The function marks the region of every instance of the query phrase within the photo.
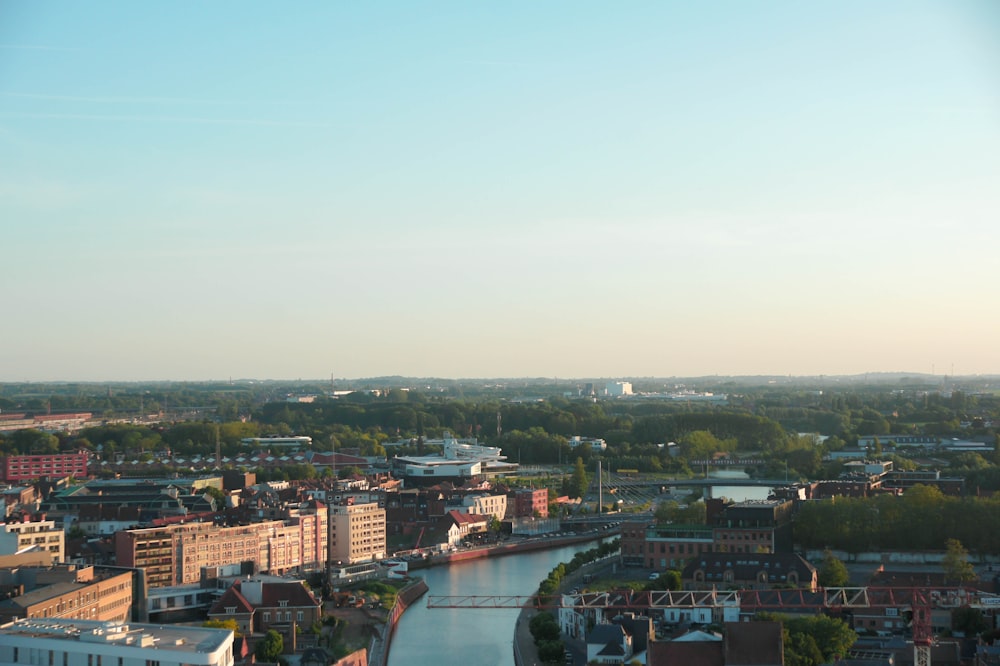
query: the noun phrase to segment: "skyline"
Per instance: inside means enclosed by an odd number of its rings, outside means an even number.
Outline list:
[[[461,3],[345,5],[222,2],[183,8],[167,3],[5,1],[0,4],[0,280],[10,308],[0,341],[0,382],[214,380],[230,377],[645,377],[854,375],[869,372],[1000,374],[1000,319],[993,290],[1000,227],[1000,5],[982,1],[789,2],[635,3],[624,8],[586,2],[471,7]]]

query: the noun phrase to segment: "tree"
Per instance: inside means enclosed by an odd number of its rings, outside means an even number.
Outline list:
[[[816,666],[828,662],[836,656],[844,656],[857,638],[857,634],[842,620],[823,615],[796,617],[792,617],[769,613],[758,613],[755,619],[783,622],[784,631],[785,666]]]
[[[682,579],[681,572],[674,570],[667,570],[659,575],[655,580],[649,582],[644,588],[644,590],[651,591],[680,590],[682,586]]]
[[[818,572],[818,581],[821,586],[826,587],[840,587],[846,585],[849,579],[849,574],[846,567],[842,561],[834,556],[831,551],[828,549],[824,551],[823,559]]]
[[[529,625],[529,629],[537,645],[543,641],[553,641],[559,639],[560,631],[559,625],[552,613],[546,612],[541,612],[531,618]]]
[[[585,493],[589,482],[582,458],[578,457],[575,464],[574,471],[569,482],[567,494],[571,497],[582,497]]]
[[[234,619],[219,620],[221,619],[211,619],[202,623],[202,627],[211,628],[227,629],[233,631],[235,636],[239,637],[241,634],[238,627],[237,621]]]
[[[973,566],[968,560],[968,552],[959,540],[955,539],[948,539],[946,542],[946,551],[942,561],[942,566],[944,570],[946,580],[958,583],[963,583],[976,579],[976,574]]]
[[[982,633],[990,628],[990,624],[984,616],[981,610],[967,606],[954,609],[952,613],[952,630],[958,632],[962,632],[967,636],[973,636]]]
[[[271,629],[267,633],[256,645],[255,650],[255,655],[259,661],[271,663],[276,663],[282,653],[284,648],[282,635],[275,630]]]

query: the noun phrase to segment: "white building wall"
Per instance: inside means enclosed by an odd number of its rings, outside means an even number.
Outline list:
[[[125,625],[77,620],[47,619],[43,621],[20,621],[0,627],[0,666],[147,666],[152,660],[160,666],[233,666],[233,633],[228,630],[185,627],[183,631],[152,625]],[[31,623],[37,630],[25,631],[26,623]],[[94,629],[105,632],[102,636],[91,633]],[[75,625],[78,631],[68,628]]]

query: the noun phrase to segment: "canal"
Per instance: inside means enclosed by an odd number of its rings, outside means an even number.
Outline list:
[[[464,666],[471,663],[483,666],[510,666],[513,662],[512,640],[519,609],[428,609],[423,598],[403,614],[391,644],[388,666]],[[448,566],[439,566],[417,572],[428,584],[430,596],[466,595],[530,595],[535,593],[539,584],[557,564],[571,560],[576,553],[596,547],[599,541],[590,542],[549,550],[484,559]]]

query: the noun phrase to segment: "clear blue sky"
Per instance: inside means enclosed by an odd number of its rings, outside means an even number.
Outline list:
[[[6,307],[0,334],[0,381],[359,377],[380,375],[610,377],[721,374],[836,374],[878,371],[1000,373],[1000,3],[990,0],[627,2],[48,2],[0,0],[0,282]]]

